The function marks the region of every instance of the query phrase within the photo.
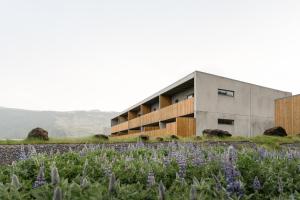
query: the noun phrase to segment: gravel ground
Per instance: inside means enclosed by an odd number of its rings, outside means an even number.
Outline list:
[[[67,152],[71,149],[70,148],[74,151],[79,151],[83,149],[84,148],[84,144],[38,144],[34,145],[30,145],[35,147],[37,153],[45,153],[50,154],[51,150],[54,153],[58,152],[61,153]],[[0,145],[0,163],[1,165],[6,164],[10,164],[14,161],[17,161],[21,152],[21,145]],[[241,146],[246,146],[252,148],[256,148],[256,145],[253,143],[245,141],[242,141],[238,142],[208,142],[195,144],[195,145],[199,145],[220,146],[227,146],[232,145],[238,148]],[[106,148],[114,148],[117,150],[123,148],[121,147],[126,147],[131,143],[118,143],[116,144],[100,144],[103,145],[105,149]],[[161,142],[163,143],[145,143],[146,146],[153,146],[155,147],[163,145],[167,145],[169,143],[165,143]],[[24,145],[24,150],[25,148],[26,155],[28,155],[29,145]]]

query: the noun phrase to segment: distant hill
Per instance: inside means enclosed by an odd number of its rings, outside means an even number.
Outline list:
[[[110,118],[117,113],[113,112],[104,112],[95,110],[91,111],[78,111],[64,112],[42,111],[35,111],[16,109],[6,108],[0,107],[0,139],[21,139],[26,137],[30,130],[34,128],[39,127],[43,128],[48,131],[50,137],[80,136],[95,134],[109,134]]]

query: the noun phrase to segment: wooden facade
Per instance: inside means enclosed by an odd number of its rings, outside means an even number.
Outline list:
[[[188,136],[195,135],[195,119],[193,118],[194,112],[194,98],[187,99],[177,103],[171,104],[171,99],[164,96],[160,96],[159,99],[161,101],[159,106],[161,109],[151,112],[149,106],[145,105],[141,105],[139,109],[141,116],[138,116],[137,112],[129,111],[127,117],[129,121],[122,122],[118,124],[111,127],[111,131],[113,135],[120,132],[125,132],[129,134],[127,135],[122,135],[122,137],[130,137],[128,135],[133,136],[137,134],[143,134],[156,135],[161,132],[162,135],[170,135],[174,134],[185,137]],[[159,122],[163,122],[166,124],[166,128],[160,129],[158,125],[152,125],[156,123],[159,124]],[[193,117],[185,117],[190,115]],[[137,133],[137,129],[139,129],[139,133]],[[144,131],[140,132],[142,130],[142,126]],[[174,122],[168,122],[172,120]]]
[[[300,134],[300,95],[295,95],[297,96],[286,97],[288,98],[277,99],[275,102],[275,122],[276,126],[280,126],[286,129],[287,133],[290,135]]]
[[[123,138],[125,139],[133,137],[137,137],[141,135],[147,135],[150,137],[164,137],[172,135],[177,135],[183,137],[194,136],[195,134],[195,119],[190,117],[178,117],[180,118],[176,118],[176,121],[171,123],[167,123],[165,128],[161,129],[158,127],[146,127],[145,126],[144,131],[133,130],[129,130],[128,134],[115,136],[115,137],[119,138]]]

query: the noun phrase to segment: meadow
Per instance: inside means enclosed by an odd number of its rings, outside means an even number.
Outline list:
[[[276,149],[258,145],[254,148],[226,146],[216,146],[202,145],[196,142],[171,141],[154,146],[146,145],[142,142],[135,142],[121,148],[105,147],[101,144],[93,144],[85,145],[80,152],[74,152],[71,148],[68,153],[60,154],[59,152],[47,154],[37,154],[33,146],[21,146],[19,160],[11,165],[4,165],[0,167],[0,199],[51,199],[55,200],[66,199],[74,200],[79,199],[156,199],[163,200],[167,199],[176,200],[188,199],[192,200],[201,199],[300,199],[300,151],[286,148]],[[28,154],[23,148],[29,148]],[[271,138],[269,142],[277,139]]]

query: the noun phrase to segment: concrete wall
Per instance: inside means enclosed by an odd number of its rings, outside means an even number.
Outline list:
[[[173,95],[171,99],[172,99],[172,104],[174,104],[177,98],[179,101],[182,101],[188,98],[187,97],[187,96],[193,94],[194,94],[194,88],[190,88],[182,92],[178,93],[174,95]]]
[[[251,136],[262,134],[265,129],[270,128],[274,125],[274,106],[275,108],[274,99],[285,97],[291,95],[291,93],[275,90],[255,85],[221,77],[200,72],[195,72],[195,105],[196,127],[197,135],[201,135],[204,129],[214,129],[216,128],[226,130],[234,135]],[[218,89],[225,89],[235,91],[235,96],[233,97],[218,95]],[[230,119],[234,120],[234,125],[222,125],[218,124],[218,119]]]

